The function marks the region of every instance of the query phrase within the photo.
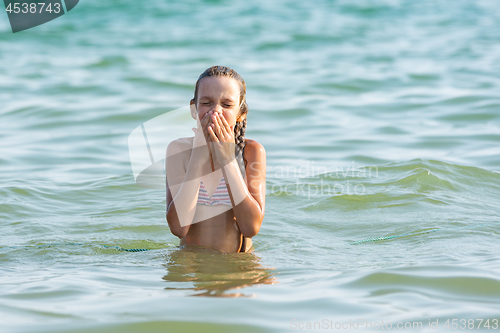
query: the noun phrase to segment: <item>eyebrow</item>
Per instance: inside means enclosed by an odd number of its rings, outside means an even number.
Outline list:
[[[233,99],[229,98],[224,98],[223,97],[222,102],[228,102],[235,103],[235,101]],[[207,96],[203,96],[199,98],[199,100],[203,100],[204,99],[208,100],[212,100],[212,97]]]

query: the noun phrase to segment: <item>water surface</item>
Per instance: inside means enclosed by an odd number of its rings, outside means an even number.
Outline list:
[[[227,332],[286,331],[315,322],[342,323],[352,321],[423,323],[422,331],[438,319],[440,330],[448,319],[500,320],[499,200],[500,196],[500,6],[497,1],[339,1],[291,2],[168,1],[86,0],[61,18],[28,31],[12,34],[6,16],[0,17],[0,217],[2,233],[0,244],[0,319],[3,332],[175,332],[200,331]],[[186,105],[193,95],[195,81],[202,71],[215,63],[235,68],[247,81],[249,110],[247,136],[263,144],[268,155],[266,213],[261,231],[254,239],[255,253],[222,255],[209,251],[179,250],[165,220],[165,196],[162,190],[141,188],[135,184],[128,153],[128,135],[145,121]],[[150,250],[133,252],[124,249]]]

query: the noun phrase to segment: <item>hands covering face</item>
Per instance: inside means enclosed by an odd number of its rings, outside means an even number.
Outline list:
[[[207,126],[210,141],[207,140],[219,163],[223,166],[235,159],[235,149],[234,126],[229,126],[224,116],[217,112],[210,111],[204,116],[209,115],[209,122]]]
[[[235,159],[235,149],[234,126],[229,126],[224,116],[218,112],[210,111],[205,113],[201,119],[197,118],[198,128],[192,128],[195,134],[195,137],[193,143],[193,149],[203,146],[207,143],[212,155],[223,166]],[[205,162],[208,158],[208,150],[199,148],[196,150],[199,158]]]

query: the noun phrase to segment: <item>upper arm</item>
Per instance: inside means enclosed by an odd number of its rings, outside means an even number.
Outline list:
[[[181,186],[185,176],[186,170],[185,171],[184,161],[186,154],[190,152],[183,149],[182,145],[179,140],[173,140],[168,146],[166,152],[165,166],[166,180],[166,201],[167,212],[173,198],[176,196]]]
[[[263,214],[265,210],[266,180],[266,153],[264,148],[261,144],[254,140],[249,140],[245,147],[245,158],[247,161],[245,172],[247,180],[247,187],[249,192],[259,205]]]

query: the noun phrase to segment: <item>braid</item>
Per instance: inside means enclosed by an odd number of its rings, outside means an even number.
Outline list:
[[[246,118],[240,122],[236,122],[236,125],[234,129],[235,145],[235,153],[236,159],[243,177],[245,177],[245,169],[247,162],[244,158],[243,154],[243,150],[246,144],[245,141],[245,136],[247,120]]]

